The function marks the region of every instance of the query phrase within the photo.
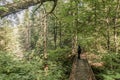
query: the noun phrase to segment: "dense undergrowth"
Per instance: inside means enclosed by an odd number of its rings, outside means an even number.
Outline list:
[[[96,67],[94,66],[92,67],[97,79],[98,80],[120,80],[120,54],[110,53],[108,53],[104,55],[101,61],[105,64],[101,67]]]
[[[70,74],[72,62],[72,60],[67,57],[68,55],[69,54],[64,55],[64,54],[69,52],[69,50],[63,49],[57,48],[59,49],[49,51],[48,60],[44,60],[42,54],[30,54],[29,52],[29,56],[27,53],[26,56],[21,60],[15,60],[17,59],[9,54],[9,53],[1,51],[0,54],[0,80],[68,80]],[[97,79],[98,80],[120,80],[120,64],[119,66],[120,60],[120,54],[110,53],[112,54],[107,54],[103,56],[102,60],[101,61],[105,64],[101,67],[96,67],[94,66],[92,67],[94,72]],[[45,64],[47,63],[49,68],[48,70],[48,74],[49,75],[45,76],[44,68],[44,64]]]
[[[16,60],[13,56],[9,55],[9,53],[5,52],[0,52],[0,80],[68,80],[69,74],[70,74],[71,64],[72,64],[71,60],[67,58],[67,54],[65,55],[64,56],[65,52],[69,52],[68,51],[64,49],[60,49],[59,48],[59,53],[57,48],[57,50],[51,51],[49,51],[49,60],[45,60],[42,58],[43,56],[42,54],[36,55],[27,55],[23,58],[25,59],[20,60]],[[44,64],[48,64],[48,73],[46,77],[45,75],[44,68]],[[63,52],[64,50],[64,54]]]

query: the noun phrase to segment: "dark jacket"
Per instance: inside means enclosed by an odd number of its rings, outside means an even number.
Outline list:
[[[78,45],[78,59],[80,59],[80,55],[82,50],[81,49],[80,45]]]

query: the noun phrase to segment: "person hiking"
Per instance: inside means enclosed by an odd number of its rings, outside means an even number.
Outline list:
[[[81,49],[80,45],[78,45],[78,59],[80,59]]]

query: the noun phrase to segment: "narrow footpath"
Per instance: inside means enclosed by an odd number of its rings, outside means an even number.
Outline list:
[[[73,62],[72,69],[69,79],[70,80],[96,80],[93,72],[91,67],[88,62],[87,59],[79,59],[76,57],[75,57]]]

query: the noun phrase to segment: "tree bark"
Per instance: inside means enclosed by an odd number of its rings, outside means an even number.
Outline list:
[[[118,20],[117,18],[119,13],[118,11],[120,7],[119,3],[120,5],[120,1],[118,0],[117,3],[116,7],[115,11],[116,9],[115,16],[113,19],[114,25],[113,29],[114,29],[113,33],[114,31],[114,44],[115,52],[117,55],[118,51],[118,40],[117,29],[117,25],[116,27]]]
[[[47,59],[48,61],[47,50],[47,17],[45,16],[43,20],[43,28],[44,26],[43,30],[44,28],[43,33],[44,39],[43,37],[44,41],[43,39],[44,51],[44,58],[46,62],[44,66],[45,76],[49,75],[48,74],[48,66]],[[46,14],[46,11],[44,9],[43,14],[47,15]]]
[[[44,57],[47,58],[47,26],[46,17],[44,20]]]
[[[29,12],[30,11],[26,10],[25,17],[25,21],[26,25],[25,29],[26,35],[26,43],[25,47],[26,51],[29,51],[30,50],[31,42],[31,24],[29,20]]]
[[[43,4],[45,2],[49,1],[53,1],[55,3],[53,9],[54,9],[56,5],[55,0],[25,0],[21,1],[21,0],[20,1],[13,3],[1,6],[0,7],[0,16],[1,18],[6,16],[10,14],[18,12],[24,9],[26,9],[31,6],[33,6],[37,4]]]
[[[57,47],[57,21],[55,19],[54,24],[54,40],[55,50]]]
[[[107,48],[109,52],[110,50],[110,28],[109,23],[109,19],[107,17]]]
[[[111,8],[108,8],[106,20],[107,32],[107,50],[110,51],[110,42],[111,44],[110,39],[110,19],[109,15],[110,11]]]
[[[72,13],[73,16],[75,16],[75,19],[73,21],[73,26],[74,28],[73,33],[72,46],[72,54],[76,54],[77,50],[78,40],[78,34],[77,36],[78,32],[77,30],[78,28],[78,4],[79,3],[75,2],[75,11],[73,12]],[[72,5],[72,7],[73,7],[73,6]]]
[[[62,47],[62,28],[61,21],[59,21],[59,26],[60,24],[59,29],[59,45],[61,49]]]

